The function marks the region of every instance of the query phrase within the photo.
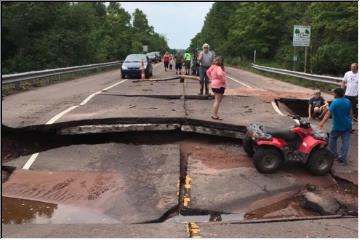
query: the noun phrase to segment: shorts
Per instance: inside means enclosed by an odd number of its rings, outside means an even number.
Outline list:
[[[164,62],[164,67],[167,68],[168,68],[169,62]]]
[[[176,71],[177,70],[181,70],[182,68],[182,63],[176,63],[175,66]]]
[[[225,88],[223,87],[219,88],[212,88],[213,93],[220,94],[224,94],[225,90]]]
[[[312,118],[314,119],[320,117],[321,116],[323,112],[323,108],[321,108],[319,112],[314,112],[314,110],[315,106],[312,106],[311,109]]]
[[[185,67],[186,69],[190,69],[190,67],[191,61],[185,61]]]

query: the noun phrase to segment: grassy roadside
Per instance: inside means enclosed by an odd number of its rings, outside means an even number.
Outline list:
[[[333,84],[317,82],[310,81],[305,79],[277,74],[263,71],[255,69],[251,67],[251,62],[240,61],[238,60],[234,60],[227,63],[229,66],[242,69],[248,71],[267,77],[271,78],[290,83],[296,85],[312,89],[321,89],[321,91],[326,92],[331,92],[334,88],[338,86],[337,84]],[[277,68],[282,68],[279,64],[273,63],[270,64],[266,62],[267,63],[260,61],[256,63],[259,65]]]
[[[102,68],[86,70],[78,72],[70,73],[63,74],[49,77],[42,78],[30,80],[26,80],[18,83],[18,86],[15,85],[15,83],[4,85],[2,87],[2,97],[21,92],[36,88],[63,82],[90,75],[98,73],[112,70],[119,69],[119,67],[117,66],[109,66],[111,67],[106,67]],[[120,71],[119,73],[119,79],[120,77]]]

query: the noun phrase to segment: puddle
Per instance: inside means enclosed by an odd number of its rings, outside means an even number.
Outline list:
[[[2,224],[22,224],[26,223],[39,224],[77,224],[81,223],[85,224],[98,223],[118,223],[119,221],[103,214],[92,210],[88,208],[83,208],[67,205],[55,204],[37,201],[6,197],[2,197]]]

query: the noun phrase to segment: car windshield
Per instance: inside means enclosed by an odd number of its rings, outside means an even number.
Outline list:
[[[141,54],[131,54],[133,55],[128,55],[125,60],[125,62],[141,62],[139,61],[144,60],[146,63],[146,59],[145,55]]]
[[[148,53],[147,56],[150,57],[155,57],[155,53]]]

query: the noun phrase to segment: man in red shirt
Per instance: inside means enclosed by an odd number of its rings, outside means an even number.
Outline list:
[[[163,57],[164,67],[165,67],[165,71],[167,71],[169,65],[170,57],[170,56],[167,51],[166,51]]]

